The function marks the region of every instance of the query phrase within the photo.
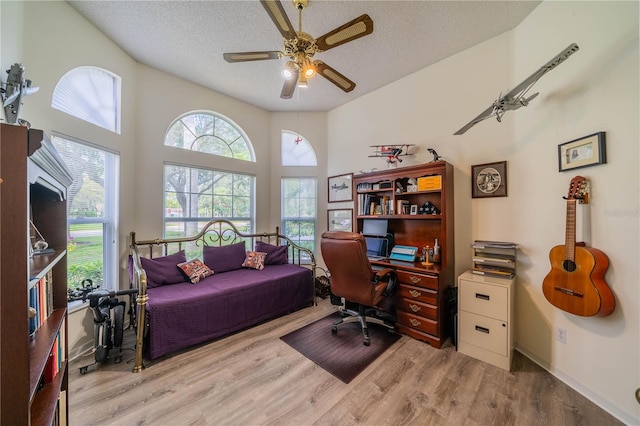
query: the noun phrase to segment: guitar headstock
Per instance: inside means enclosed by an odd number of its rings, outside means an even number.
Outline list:
[[[571,181],[569,187],[568,195],[564,199],[571,200],[577,200],[581,203],[588,203],[588,180],[581,176],[575,176]]]

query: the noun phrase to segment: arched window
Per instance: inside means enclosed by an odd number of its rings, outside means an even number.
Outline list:
[[[54,90],[52,100],[52,107],[78,118],[116,133],[120,133],[121,101],[121,78],[117,75],[104,69],[92,66],[82,66],[67,72],[58,82]]]
[[[317,159],[314,149],[308,141],[300,135],[291,131],[283,130],[281,133],[281,156],[282,166],[317,166]]]
[[[173,122],[166,133],[164,145],[168,146],[242,160],[249,161],[255,161],[254,153],[251,145],[243,131],[229,119],[220,115],[210,112],[192,112],[184,115]]]

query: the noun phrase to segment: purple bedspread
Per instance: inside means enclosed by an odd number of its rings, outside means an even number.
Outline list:
[[[149,335],[146,345],[148,359],[153,359],[184,348],[235,332],[269,319],[309,306],[313,302],[314,292],[311,270],[295,265],[267,265],[263,270],[245,269],[223,272],[206,278],[197,284],[183,283],[162,286],[148,289],[147,311],[149,324]]]

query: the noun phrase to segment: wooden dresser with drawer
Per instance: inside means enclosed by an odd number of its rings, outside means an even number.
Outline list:
[[[398,277],[398,286],[396,290],[396,327],[397,331],[428,343],[439,349],[450,333],[446,326],[443,289],[439,282],[441,278],[438,274],[421,271],[417,268],[403,268],[395,265]]]

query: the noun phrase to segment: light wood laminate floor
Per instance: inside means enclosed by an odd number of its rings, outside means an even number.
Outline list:
[[[123,362],[118,364],[109,363],[90,369],[86,375],[79,375],[79,367],[92,361],[90,356],[70,363],[69,414],[70,425],[354,425],[619,425],[619,421],[517,352],[511,373],[456,352],[449,342],[439,350],[404,336],[348,385],[341,382],[280,340],[281,336],[336,310],[327,299],[311,307],[157,362],[145,362],[146,370],[137,374],[131,373],[134,355],[132,350],[125,351]],[[132,333],[127,331],[125,345],[131,347],[134,339]]]

